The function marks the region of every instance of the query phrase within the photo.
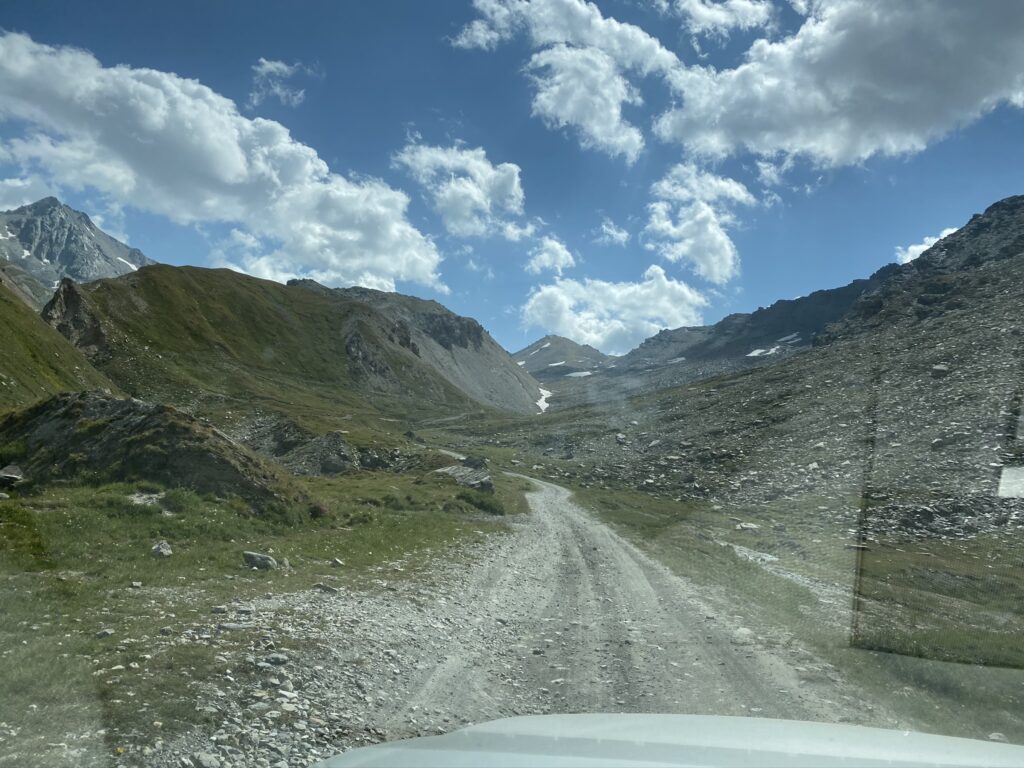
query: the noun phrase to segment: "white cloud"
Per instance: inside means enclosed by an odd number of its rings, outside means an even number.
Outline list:
[[[951,131],[974,120],[1001,104],[1024,105],[1024,3],[986,0],[971,3],[924,0],[820,0],[805,5],[809,15],[796,33],[778,41],[758,40],[747,51],[743,65],[722,71],[702,67],[680,68],[669,77],[682,102],[658,118],[655,129],[659,137],[680,142],[692,153],[719,158],[745,150],[765,157],[781,153],[805,156],[823,167],[856,163],[877,154],[894,155],[919,151]]]
[[[652,264],[644,273],[641,282],[610,282],[592,279],[577,280],[557,278],[554,283],[534,288],[522,310],[522,318],[527,327],[537,326],[546,330],[598,348],[608,353],[621,354],[636,346],[639,342],[665,328],[700,324],[702,320],[700,309],[708,303],[701,294],[682,282],[669,278],[661,267]]]
[[[630,240],[630,233],[625,229],[616,225],[611,219],[605,217],[596,231],[593,242],[603,245],[616,245],[623,246]]]
[[[531,258],[525,267],[526,271],[532,274],[538,274],[546,270],[550,270],[561,276],[563,270],[575,266],[575,259],[565,245],[556,238],[549,236],[543,236],[539,244],[531,251]]]
[[[604,17],[595,4],[581,0],[474,0],[474,6],[481,17],[468,24],[452,42],[458,47],[490,50],[521,32],[527,34],[533,47],[540,50],[530,60],[527,68],[537,89],[532,112],[552,128],[575,127],[582,145],[634,162],[644,144],[642,132],[622,118],[623,105],[640,103],[639,93],[627,76],[666,75],[681,66],[678,58],[655,38],[637,26]]]
[[[769,0],[675,0],[670,4],[666,2],[662,5],[682,18],[684,27],[693,34],[712,34],[720,36],[726,35],[733,29],[747,30],[766,26],[772,21],[773,8]]]
[[[664,177],[652,185],[652,194],[658,198],[677,202],[736,203],[752,206],[756,200],[743,184],[731,178],[723,177],[701,170],[691,163],[681,163],[672,167]]]
[[[305,97],[305,90],[288,85],[287,81],[301,74],[308,74],[310,70],[301,63],[289,64],[281,61],[269,60],[262,57],[252,67],[253,73],[253,84],[248,103],[250,107],[260,106],[268,97],[277,98],[283,105],[295,107],[302,103]]]
[[[332,172],[313,149],[293,139],[286,128],[275,121],[242,117],[234,103],[196,81],[165,72],[121,66],[105,67],[87,51],[39,44],[24,34],[0,34],[0,121],[13,121],[24,134],[6,144],[10,161],[21,166],[23,179],[37,176],[59,187],[97,190],[115,203],[163,215],[180,224],[219,222],[232,224],[265,242],[273,251],[248,255],[235,265],[260,276],[279,278],[305,276],[336,285],[355,283],[393,289],[397,279],[445,290],[437,272],[441,258],[434,244],[406,219],[408,196],[375,178],[352,179]]]
[[[430,193],[434,207],[448,232],[458,237],[483,236],[497,232],[511,240],[518,240],[526,230],[499,218],[502,214],[519,215],[523,212],[524,194],[520,179],[520,167],[512,163],[491,164],[482,148],[469,149],[459,146],[447,148],[414,144],[409,144],[394,156],[393,164],[407,169],[415,180]]]
[[[0,211],[10,210],[36,201],[54,193],[54,187],[36,176],[30,176],[23,178],[14,177],[0,179]]]
[[[698,275],[716,284],[723,284],[739,274],[739,257],[735,246],[725,228],[735,222],[729,206],[736,205],[752,205],[757,201],[742,183],[699,170],[695,165],[683,163],[675,166],[663,178],[652,185],[652,194],[656,199],[648,205],[648,221],[644,231],[647,241],[644,246],[672,262],[684,261],[690,265]]]
[[[940,240],[957,231],[957,228],[947,228],[942,230],[938,236],[929,236],[924,238],[922,242],[904,247],[900,246],[896,247],[895,254],[897,262],[901,264],[905,264],[917,258],[923,253],[934,245]]]
[[[501,233],[504,238],[510,241],[517,242],[525,238],[529,238],[534,236],[537,227],[531,222],[521,225],[511,222],[505,222],[501,228]]]
[[[635,162],[644,145],[643,135],[637,128],[623,119],[622,108],[624,104],[642,104],[639,94],[621,74],[614,60],[598,48],[576,48],[563,45],[556,45],[533,55],[528,66],[536,91],[532,104],[532,114],[542,119],[549,128],[576,127],[581,146],[602,151],[612,156],[623,155],[629,163]]]

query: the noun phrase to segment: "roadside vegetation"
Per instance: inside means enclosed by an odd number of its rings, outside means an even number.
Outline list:
[[[218,498],[150,482],[91,485],[54,485],[0,501],[0,643],[5,673],[0,680],[6,746],[17,743],[22,754],[45,755],[56,734],[92,733],[112,758],[135,735],[157,732],[165,738],[203,723],[207,715],[196,707],[196,687],[226,672],[236,679],[257,673],[255,669],[223,669],[224,651],[249,648],[256,639],[243,625],[231,626],[232,617],[212,613],[220,605],[239,606],[256,597],[314,589],[373,588],[429,570],[435,557],[452,557],[461,545],[506,531],[506,516],[523,512],[525,481],[496,475],[494,494],[470,490],[441,475],[358,472],[329,478],[311,478],[300,481],[312,502],[294,506],[289,515],[262,516],[239,498]],[[245,550],[272,555],[282,568],[256,571],[242,562]],[[165,540],[173,553],[157,558],[150,550]]]

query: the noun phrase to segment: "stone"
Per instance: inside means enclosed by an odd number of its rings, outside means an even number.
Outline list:
[[[754,634],[749,628],[742,627],[735,630],[730,637],[730,642],[735,645],[751,645],[754,640]]]
[[[141,589],[143,585],[141,581],[132,581],[129,586],[133,589]]]
[[[749,531],[758,530],[761,528],[758,524],[747,522],[741,522],[736,525],[735,529],[739,531]]]
[[[945,378],[950,372],[950,366],[946,364],[938,364],[931,367],[931,376],[934,378]]]
[[[0,469],[0,487],[8,488],[23,482],[25,478],[22,469],[15,464],[10,464]]]
[[[278,562],[271,556],[266,554],[249,551],[243,551],[243,558],[246,566],[260,570],[274,570],[278,568]]]
[[[228,613],[228,608],[224,605],[216,605],[211,608],[211,614],[224,614]]]
[[[171,546],[166,540],[159,540],[151,549],[151,555],[158,558],[165,558],[170,557],[173,553]]]
[[[340,592],[338,588],[322,583],[317,583],[313,585],[314,588],[326,593],[331,594],[336,594]]]
[[[200,768],[221,768],[221,760],[212,754],[207,752],[198,752],[193,754],[193,762]]]
[[[288,664],[290,659],[286,654],[280,653],[274,653],[266,657],[266,662],[275,666],[282,666]]]
[[[103,639],[111,636],[114,634],[114,630],[110,628],[103,628],[96,633],[95,637],[98,639]]]
[[[345,562],[336,557],[331,560],[330,563],[332,567],[343,567]]]
[[[999,732],[993,732],[988,735],[988,740],[998,742],[1004,743],[1008,743],[1008,739],[1003,733]]]

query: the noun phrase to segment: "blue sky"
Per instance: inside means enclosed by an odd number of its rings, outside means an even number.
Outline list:
[[[95,6],[38,0],[4,7],[0,24],[0,208],[55,193],[155,259],[174,264],[229,266],[274,279],[308,275],[332,285],[361,283],[432,298],[479,320],[511,351],[550,331],[620,353],[662,328],[709,321],[868,275],[907,248],[955,227],[1000,198],[1020,192],[1024,90],[1024,3],[927,0],[641,0],[635,1],[531,0],[341,3],[180,2],[164,4],[108,1]]]

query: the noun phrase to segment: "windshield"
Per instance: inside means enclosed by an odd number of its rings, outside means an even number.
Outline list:
[[[451,731],[507,716],[567,713],[677,713],[843,723],[1024,744],[1024,550],[1024,230],[1023,143],[1024,3],[944,0],[452,0],[442,3],[36,3],[5,4],[0,24],[0,766],[306,766],[359,746]]]

